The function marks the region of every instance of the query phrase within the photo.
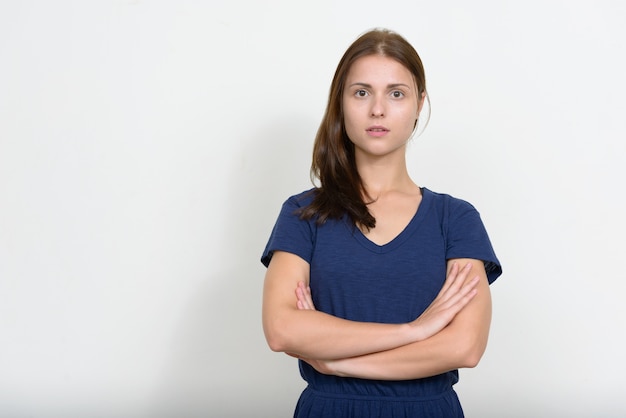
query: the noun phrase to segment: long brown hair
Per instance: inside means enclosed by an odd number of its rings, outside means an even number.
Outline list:
[[[332,81],[326,110],[315,139],[311,169],[312,180],[319,179],[321,185],[313,190],[315,194],[312,203],[301,210],[301,218],[306,219],[315,218],[320,225],[330,219],[338,219],[346,214],[355,225],[370,229],[375,227],[376,220],[368,210],[364,196],[369,198],[357,169],[355,158],[354,145],[347,136],[345,129],[342,100],[347,75],[353,63],[359,58],[371,55],[379,55],[391,58],[405,66],[413,74],[418,92],[418,100],[424,96],[426,89],[424,69],[420,58],[416,51],[402,36],[387,29],[375,29],[365,33],[352,43],[341,58]]]

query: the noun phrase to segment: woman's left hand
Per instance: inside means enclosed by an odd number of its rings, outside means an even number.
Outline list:
[[[310,287],[305,285],[304,282],[298,282],[298,285],[295,291],[296,295],[297,301],[296,301],[298,309],[303,310],[316,310],[312,300]]]

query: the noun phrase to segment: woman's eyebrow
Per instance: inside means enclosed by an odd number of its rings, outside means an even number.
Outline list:
[[[412,88],[408,85],[403,83],[391,83],[393,84],[388,84],[387,87],[389,89],[400,87],[405,87],[409,89]],[[347,87],[353,87],[358,86],[368,88],[372,88],[372,85],[371,85],[367,83],[359,82],[354,82],[356,83],[352,83]]]
[[[390,88],[403,87],[405,87],[409,89],[411,88],[410,85],[409,85],[402,83],[392,83],[394,84],[390,84],[386,87]]]
[[[360,86],[361,87],[371,88],[372,86],[369,84],[361,82],[357,82],[350,84],[348,87]]]

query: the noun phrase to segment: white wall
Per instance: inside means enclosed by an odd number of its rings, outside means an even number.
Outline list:
[[[425,62],[433,110],[430,126],[410,147],[410,167],[417,183],[470,200],[481,212],[506,273],[493,285],[494,317],[489,349],[479,368],[462,371],[458,389],[468,417],[626,416],[623,386],[626,318],[624,272],[625,85],[625,3],[616,1],[432,2],[367,1],[333,2],[248,1],[220,2],[97,1],[0,2],[0,417],[288,417],[302,386],[294,360],[267,349],[260,326],[260,298],[264,269],[258,260],[283,199],[309,186],[308,170],[312,139],[324,108],[330,79],[342,52],[362,31],[378,25],[396,29],[414,44]]]

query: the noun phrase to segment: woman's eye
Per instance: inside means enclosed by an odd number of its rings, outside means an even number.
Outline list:
[[[401,98],[405,95],[400,91],[394,91],[391,93],[393,98]]]
[[[358,97],[366,97],[367,95],[367,91],[360,89],[361,90],[357,90],[355,94]]]

